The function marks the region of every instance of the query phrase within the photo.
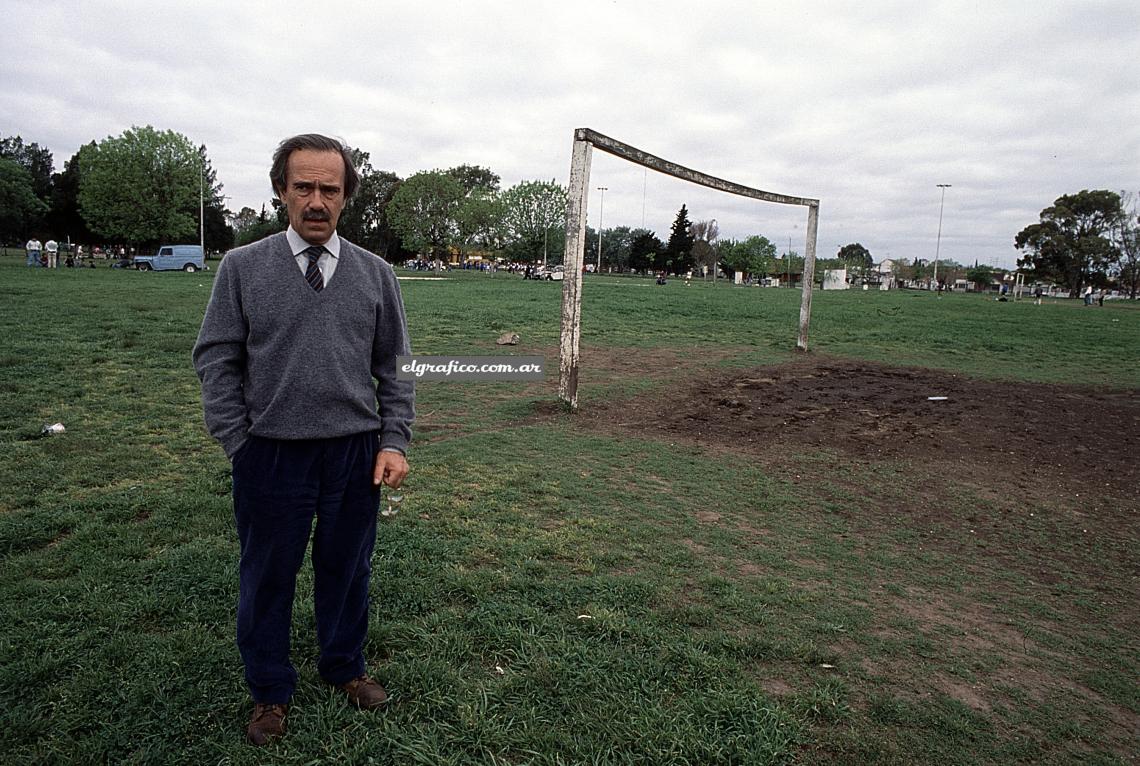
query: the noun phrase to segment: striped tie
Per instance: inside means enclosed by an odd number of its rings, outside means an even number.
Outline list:
[[[318,260],[325,251],[325,248],[321,246],[310,246],[304,252],[308,258],[308,265],[305,274],[305,278],[308,283],[315,291],[320,292],[324,286],[324,282],[322,274],[318,266]]]

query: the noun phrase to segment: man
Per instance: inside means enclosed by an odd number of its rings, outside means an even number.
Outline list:
[[[54,239],[50,239],[44,244],[44,248],[47,258],[47,268],[53,269],[58,268],[58,244]]]
[[[414,417],[414,383],[396,380],[396,355],[411,353],[399,284],[389,263],[337,236],[338,216],[360,182],[347,147],[334,139],[307,133],[284,140],[276,150],[270,175],[274,190],[288,211],[289,230],[229,252],[221,263],[192,358],[201,381],[206,424],[232,461],[233,498],[241,555],[236,637],[255,707],[246,734],[258,746],[285,732],[285,718],[298,676],[289,660],[289,637],[295,584],[315,516],[312,555],[319,674],[358,707],[372,709],[386,701],[386,690],[366,674],[363,648],[368,622],[368,588],[381,484],[398,489],[409,470],[405,457]]]
[[[26,266],[35,268],[40,266],[40,258],[42,247],[41,242],[34,237],[26,243]]]

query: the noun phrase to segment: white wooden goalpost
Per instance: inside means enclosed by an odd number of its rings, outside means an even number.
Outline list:
[[[814,276],[819,200],[767,192],[708,175],[660,158],[587,128],[578,128],[574,135],[566,217],[565,259],[561,314],[559,398],[577,410],[581,305],[587,205],[592,152],[593,147],[650,169],[687,181],[722,191],[767,202],[808,207],[800,318],[797,348],[806,352]]]

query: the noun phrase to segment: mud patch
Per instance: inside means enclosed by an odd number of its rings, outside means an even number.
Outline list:
[[[823,450],[845,453],[863,459],[904,458],[978,465],[986,474],[1008,476],[1015,489],[1045,483],[1063,490],[1074,487],[1137,498],[1140,477],[1140,399],[1134,391],[1068,388],[1055,385],[981,380],[937,370],[888,366],[812,355],[778,366],[729,371],[707,370],[700,377],[620,401],[602,402],[581,415],[596,428],[637,433],[735,451],[770,455],[794,447],[800,451]]]

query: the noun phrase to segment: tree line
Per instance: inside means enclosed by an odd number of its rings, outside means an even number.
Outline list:
[[[124,244],[142,251],[162,244],[197,239],[200,219],[204,219],[205,246],[208,252],[219,252],[286,229],[286,212],[277,198],[269,198],[259,211],[246,206],[234,213],[226,208],[223,187],[210,163],[207,148],[174,131],[144,126],[86,144],[55,173],[51,151],[16,136],[0,141],[0,242],[18,245],[34,234],[75,242]],[[357,194],[346,205],[337,228],[342,236],[393,261],[422,256],[447,260],[485,254],[521,262],[557,264],[564,261],[566,189],[554,181],[524,181],[504,190],[499,176],[488,168],[471,165],[415,173],[407,178],[372,166],[369,153],[355,148],[352,156],[362,178]],[[719,241],[715,221],[690,222],[686,206],[681,206],[665,243],[650,229],[620,226],[586,232],[586,261],[595,264],[600,243],[603,269],[680,273],[704,267],[759,273],[773,270],[776,247],[763,236]]]
[[[219,252],[284,229],[288,223],[282,205],[273,197],[257,211],[245,206],[235,214],[225,208],[223,190],[205,147],[174,131],[143,126],[84,145],[56,173],[51,151],[19,136],[0,139],[0,242],[18,245],[33,235],[47,234],[61,241],[126,244],[144,250],[165,243],[197,239],[199,225],[203,226],[207,251]],[[356,196],[345,206],[338,228],[344,237],[394,261],[418,256],[445,259],[485,254],[523,262],[562,263],[567,190],[554,181],[524,181],[503,191],[494,171],[475,165],[420,172],[403,179],[393,172],[372,168],[369,153],[356,149],[352,153],[363,180]],[[1015,237],[1015,247],[1025,252],[1017,266],[1030,278],[1066,286],[1074,296],[1085,286],[1118,286],[1135,298],[1140,287],[1140,216],[1136,195],[1102,190],[1083,191],[1060,197]],[[650,229],[621,226],[586,232],[586,264],[597,263],[599,251],[604,269],[675,273],[725,271],[759,275],[802,272],[802,258],[792,250],[778,257],[775,244],[759,234],[739,240],[720,239],[716,221],[690,221],[687,206],[681,205],[665,243]],[[871,253],[858,242],[842,246],[834,259],[821,259],[820,268],[871,269]],[[985,279],[984,268],[975,266],[971,278]],[[915,261],[915,275],[924,268]]]
[[[207,251],[223,251],[285,229],[288,221],[282,204],[274,197],[258,211],[245,206],[235,214],[226,209],[223,187],[211,165],[206,148],[175,132],[146,126],[84,145],[57,174],[50,151],[19,136],[0,139],[0,242],[17,245],[40,233],[79,243],[109,242],[143,250],[167,243],[197,239],[202,220]],[[392,259],[421,255],[447,259],[454,253],[494,252],[519,260],[561,259],[566,191],[554,181],[525,181],[501,191],[499,176],[486,168],[470,165],[415,174],[403,180],[393,172],[372,168],[368,152],[353,150],[353,160],[361,174],[361,186],[343,211],[337,230],[348,239]]]
[[[20,245],[33,234],[76,243],[114,243],[144,249],[181,240],[198,239],[199,227],[203,225],[207,249],[222,250],[232,245],[233,231],[228,222],[221,188],[203,145],[196,146],[182,134],[145,127],[133,127],[119,136],[84,145],[55,173],[52,152],[34,142],[26,143],[21,136],[0,138],[0,242]]]

